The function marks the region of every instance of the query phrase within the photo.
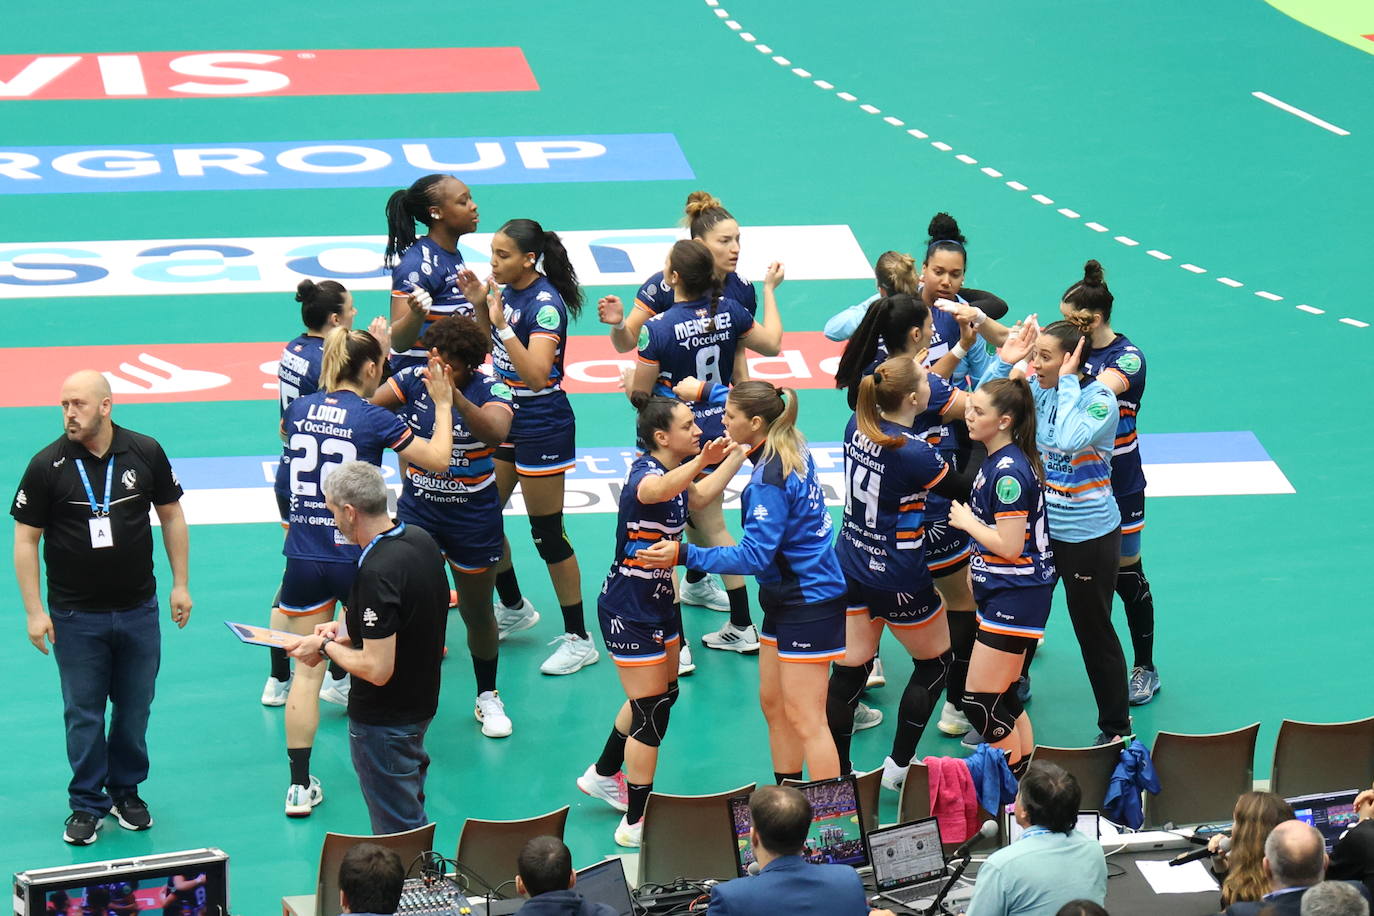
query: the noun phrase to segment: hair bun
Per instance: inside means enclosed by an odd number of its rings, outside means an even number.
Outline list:
[[[1091,286],[1101,286],[1104,282],[1104,271],[1102,265],[1095,259],[1089,259],[1084,266],[1084,283]]]
[[[303,304],[314,298],[317,292],[317,287],[313,280],[309,279],[304,279],[298,284],[295,297],[295,301]]]
[[[720,200],[709,192],[702,190],[690,192],[685,205],[685,213],[690,218],[708,210],[724,208]]]
[[[949,213],[941,211],[935,214],[928,226],[928,232],[931,242],[946,240],[956,241],[962,245],[966,244],[966,240],[960,231],[956,220]]]

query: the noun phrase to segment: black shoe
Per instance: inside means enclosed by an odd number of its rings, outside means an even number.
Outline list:
[[[985,738],[976,730],[971,728],[962,738],[961,743],[964,747],[975,748],[980,744],[985,743]]]
[[[1015,686],[1017,699],[1023,705],[1029,702],[1032,697],[1029,675],[1023,675],[1018,680]]]
[[[87,811],[73,811],[66,820],[63,840],[69,844],[76,845],[89,845],[96,840],[98,831],[103,823],[103,818]]]
[[[1107,745],[1117,741],[1126,742],[1123,737],[1101,731],[1093,742],[1093,747]]]
[[[140,831],[148,829],[154,824],[146,804],[136,793],[131,793],[113,801],[113,812],[122,828],[133,831]]]

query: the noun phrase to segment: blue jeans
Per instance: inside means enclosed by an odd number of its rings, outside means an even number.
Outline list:
[[[113,800],[136,791],[149,774],[146,733],[161,655],[157,595],[148,601],[128,610],[94,611],[49,608],[54,630],[53,650],[60,674],[68,756],[73,775],[69,787],[70,809],[102,816],[109,812]],[[107,700],[113,706],[107,738],[105,717]]]
[[[430,759],[423,745],[424,736],[432,720],[397,726],[369,725],[350,720],[349,725],[351,756],[371,819],[371,829],[374,834],[396,833],[423,826],[428,823],[424,808],[424,786]]]

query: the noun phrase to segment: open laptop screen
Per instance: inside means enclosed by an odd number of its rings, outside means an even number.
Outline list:
[[[1336,842],[1345,831],[1358,821],[1353,802],[1359,791],[1351,790],[1294,797],[1285,799],[1293,809],[1295,818],[1312,826],[1323,834],[1327,853],[1331,852]]]
[[[587,901],[606,904],[614,909],[619,916],[634,916],[634,907],[625,874],[622,860],[617,857],[600,862],[577,871],[576,891]]]
[[[797,786],[811,803],[813,818],[801,855],[809,861],[822,864],[841,864],[859,868],[869,864],[865,851],[863,824],[853,775]],[[740,795],[729,798],[731,823],[737,858],[737,870],[740,877],[748,874],[748,866],[756,860],[749,838],[752,823],[749,808],[749,795]]]
[[[945,866],[937,818],[931,817],[898,826],[871,831],[868,840],[876,890],[886,892],[909,885],[931,880],[943,874]]]

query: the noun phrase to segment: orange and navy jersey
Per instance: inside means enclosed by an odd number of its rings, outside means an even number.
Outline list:
[[[648,316],[662,313],[674,305],[674,290],[664,279],[662,271],[656,273],[643,283],[636,295],[635,308],[642,310]],[[730,272],[723,281],[722,296],[738,302],[753,317],[757,312],[757,292],[754,285],[735,272]]]
[[[1025,524],[1025,533],[1020,553],[1013,557],[997,556],[974,539],[974,553],[970,565],[975,590],[994,590],[1004,588],[1038,586],[1054,581],[1055,571],[1047,526],[1047,506],[1046,493],[1024,453],[1012,442],[988,456],[980,467],[971,491],[969,506],[978,521],[994,528],[1003,519],[1017,519]]]
[[[925,558],[925,521],[928,491],[949,473],[949,467],[939,453],[912,429],[884,420],[880,422],[883,433],[904,440],[897,448],[884,448],[859,431],[856,418],[851,417],[845,431],[844,452],[846,491],[844,514],[836,544],[836,552],[847,581],[885,591],[913,593],[931,582]]]
[[[283,416],[281,427],[285,443],[282,459],[286,465],[289,500],[288,528],[283,551],[288,557],[336,562],[356,562],[359,548],[347,542],[337,530],[333,515],[326,505],[321,482],[343,462],[357,460],[380,466],[385,449],[404,450],[414,441],[415,435],[396,415],[365,400],[352,391],[342,390],[333,392],[319,392],[293,400]]]
[[[428,292],[432,300],[420,330],[420,337],[435,321],[454,314],[472,317],[473,309],[457,284],[458,273],[465,265],[461,252],[449,252],[428,237],[421,237],[405,251],[392,271],[392,295],[404,296],[420,287]],[[428,356],[427,350],[418,344],[418,336],[416,345],[403,354],[392,354],[423,360]],[[398,366],[409,365],[410,361],[392,360]]]
[[[460,524],[470,526],[478,521],[473,514],[486,509],[480,516],[483,524],[499,524],[500,503],[495,482],[493,453],[496,445],[482,442],[470,432],[457,408],[451,408],[452,458],[447,472],[439,474],[405,462],[399,509],[408,521],[413,521],[429,530],[451,530]],[[435,409],[424,382],[424,367],[410,366],[393,375],[386,383],[401,401],[397,416],[417,435],[431,438],[435,425]],[[482,372],[475,372],[462,390],[464,396],[480,409],[494,402],[511,411],[511,395],[507,386]],[[463,518],[458,518],[455,509],[462,507]]]
[[[708,298],[678,303],[646,321],[640,333],[638,359],[640,363],[654,366],[658,371],[658,381],[671,397],[671,388],[684,378],[693,377],[704,383],[727,386],[732,383],[736,352],[741,338],[754,328],[754,319],[742,305],[727,297],[719,298],[712,316]],[[694,401],[691,405],[704,442],[723,435],[723,405],[707,401]]]
[[[615,557],[602,589],[601,603],[623,619],[645,622],[664,621],[672,615],[674,592],[671,569],[650,569],[634,555],[641,549],[652,546],[662,540],[680,541],[686,524],[687,508],[686,490],[661,503],[642,503],[638,497],[639,484],[647,477],[664,475],[670,470],[649,454],[641,454],[633,463],[621,491],[617,523]]]
[[[1147,365],[1143,354],[1125,335],[1117,334],[1113,340],[1104,347],[1091,350],[1084,359],[1083,370],[1085,374],[1101,381],[1111,376],[1126,386],[1117,397],[1119,416],[1114,445],[1112,463],[1112,487],[1117,496],[1130,495],[1141,491],[1147,486],[1138,445],[1137,430],[1138,416],[1146,387]]]

